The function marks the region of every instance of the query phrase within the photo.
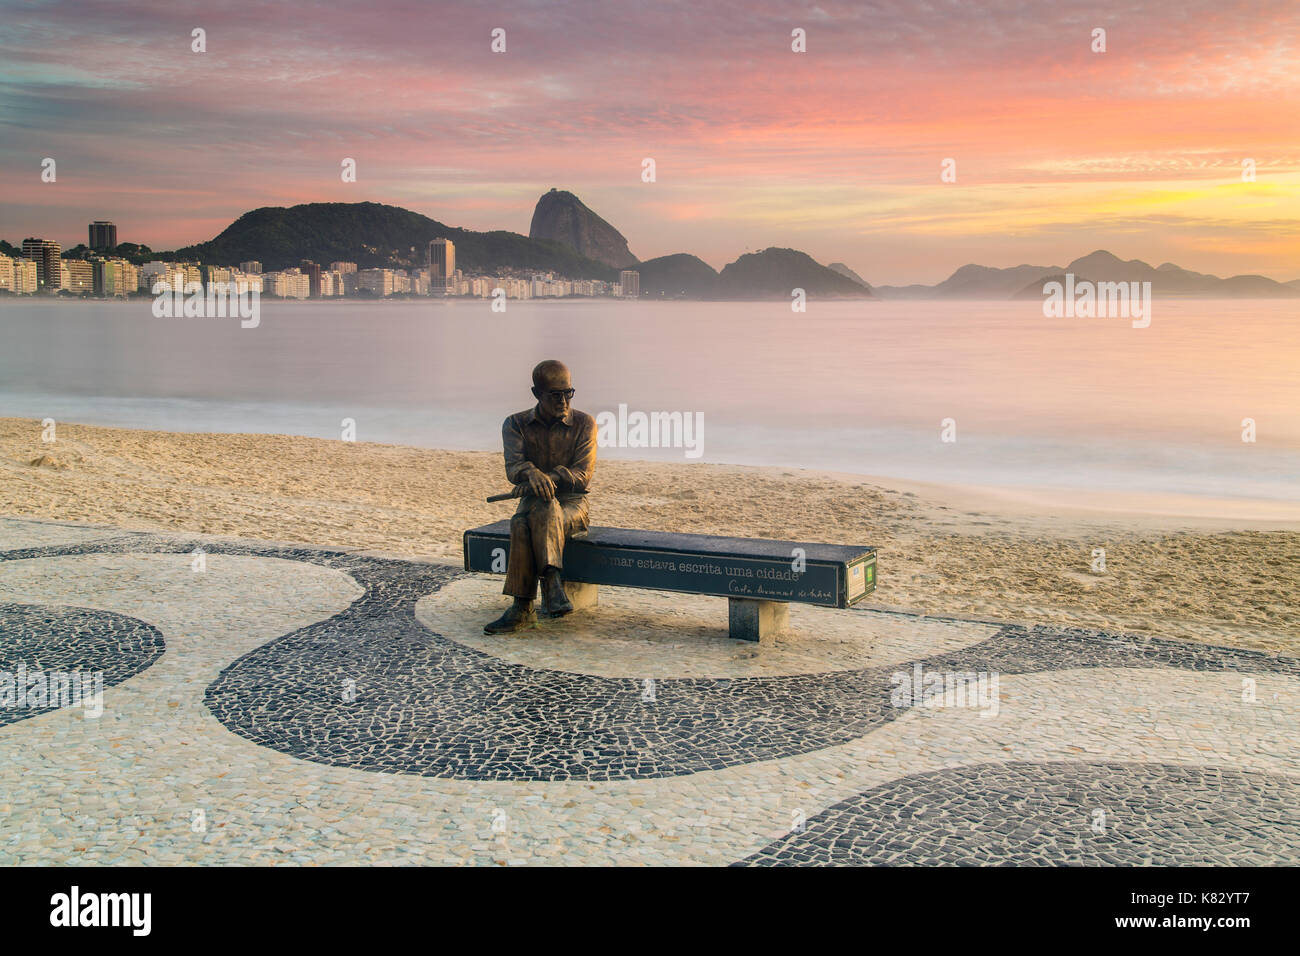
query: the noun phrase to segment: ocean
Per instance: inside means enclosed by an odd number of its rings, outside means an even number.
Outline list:
[[[541,358],[561,358],[573,370],[576,408],[624,422],[625,447],[603,444],[602,457],[776,465],[1001,488],[1038,487],[1295,502],[1300,482],[1300,301],[1156,300],[1150,327],[1134,329],[1129,319],[1046,319],[1038,302],[810,302],[806,313],[793,313],[787,303],[632,302],[601,300],[509,302],[506,313],[492,313],[487,301],[263,302],[259,327],[242,329],[238,319],[154,318],[147,300],[113,303],[8,299],[0,304],[0,415],[158,430],[279,433],[339,439],[349,419],[359,440],[453,449],[499,449],[499,427],[506,414],[532,405],[530,370]],[[635,447],[637,414],[680,412],[702,428],[690,447]]]

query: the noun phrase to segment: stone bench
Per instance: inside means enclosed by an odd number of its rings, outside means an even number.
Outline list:
[[[734,638],[756,641],[787,628],[789,602],[846,608],[863,599],[875,589],[876,548],[693,534],[682,534],[593,526],[585,536],[571,539],[565,547],[563,575],[567,593],[576,610],[596,604],[599,584],[724,597],[729,600],[729,634]],[[472,572],[505,573],[510,543],[509,519],[464,532],[464,569]]]

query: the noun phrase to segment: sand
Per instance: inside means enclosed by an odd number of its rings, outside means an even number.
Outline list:
[[[1020,494],[781,468],[607,460],[598,463],[592,499],[593,524],[878,546],[879,586],[868,605],[1013,621],[1076,624],[1297,655],[1300,651],[1300,520],[1292,513],[1226,502],[1192,515],[1193,505],[1171,499],[1139,503],[1044,491]],[[40,421],[0,417],[0,515],[98,523],[132,529],[175,530],[391,552],[460,564],[462,531],[510,515],[512,503],[486,504],[485,496],[507,490],[500,453],[447,451],[289,436],[171,433],[58,423],[56,443],[42,443]],[[1105,549],[1105,573],[1092,570],[1094,549]]]

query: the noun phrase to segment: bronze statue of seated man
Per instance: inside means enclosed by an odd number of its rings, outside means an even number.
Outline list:
[[[585,533],[588,527],[587,494],[596,459],[597,427],[593,417],[569,406],[574,393],[569,370],[560,361],[544,360],[531,373],[537,406],[506,418],[502,431],[506,476],[512,484],[525,487],[511,522],[511,536],[504,593],[515,599],[502,616],[483,627],[487,634],[511,633],[532,625],[537,620],[533,604],[540,578],[545,613],[554,618],[574,610],[562,586],[563,552],[567,539]]]

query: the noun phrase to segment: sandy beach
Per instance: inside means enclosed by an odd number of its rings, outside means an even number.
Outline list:
[[[880,581],[872,605],[932,613],[1099,627],[1294,655],[1300,652],[1300,614],[1294,596],[1300,577],[1300,522],[1294,514],[1231,502],[1197,508],[1169,499],[1130,502],[1113,497],[1071,501],[1049,492],[1018,494],[780,468],[605,460],[599,463],[592,498],[593,524],[878,546]],[[173,433],[58,424],[56,443],[42,443],[40,421],[0,417],[0,515],[98,523],[139,530],[175,530],[391,552],[460,564],[462,531],[509,515],[510,503],[486,504],[484,497],[507,489],[499,453],[446,451],[275,435]],[[1093,551],[1105,549],[1105,573],[1093,571]]]

